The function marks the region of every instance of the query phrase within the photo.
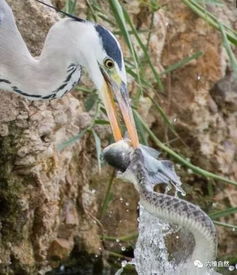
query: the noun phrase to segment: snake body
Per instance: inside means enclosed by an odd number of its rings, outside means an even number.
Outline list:
[[[217,238],[215,226],[212,221],[205,212],[200,209],[200,207],[182,199],[165,194],[155,192],[149,183],[149,177],[145,164],[144,154],[140,147],[132,150],[128,146],[124,146],[124,144],[115,143],[105,150],[105,158],[111,165],[111,160],[113,160],[112,165],[119,169],[119,167],[123,167],[120,177],[133,183],[140,195],[140,202],[146,210],[155,216],[169,223],[178,225],[188,231],[191,232],[194,238],[195,242],[194,250],[188,260],[189,264],[191,263],[192,267],[195,268],[195,263],[199,263],[202,264],[205,270],[207,263],[214,260],[216,256],[217,244]],[[199,270],[197,273],[193,272],[193,274],[205,274],[200,268],[202,267],[198,265]]]

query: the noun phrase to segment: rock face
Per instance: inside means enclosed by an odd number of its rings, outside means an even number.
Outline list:
[[[56,146],[82,130],[90,123],[90,116],[85,111],[81,100],[82,96],[68,94],[61,99],[43,102],[30,102],[16,95],[1,91],[0,96],[0,274],[44,274],[53,267],[68,258],[75,246],[87,255],[100,254],[103,247],[108,250],[116,248],[121,249],[121,244],[107,241],[102,244],[100,238],[102,234],[113,236],[126,235],[136,230],[136,210],[137,196],[131,185],[117,182],[112,187],[113,196],[106,212],[99,208],[103,201],[107,186],[114,173],[108,168],[102,168],[102,175],[98,175],[94,141],[86,134],[79,142],[61,151],[57,150]],[[202,57],[167,75],[163,80],[166,85],[165,94],[159,95],[158,100],[174,123],[175,128],[181,138],[172,143],[172,147],[201,167],[237,180],[237,166],[236,157],[237,147],[236,84],[231,75],[226,73],[227,61],[218,32],[193,13],[179,1],[159,1],[166,6],[152,13],[147,5],[142,5],[140,0],[122,1],[133,18],[138,30],[145,30],[151,27],[151,33],[141,32],[142,41],[149,41],[148,45],[154,65],[160,70],[198,51],[203,51]],[[32,0],[7,0],[15,15],[18,26],[32,54],[36,56],[40,54],[48,29],[58,18],[55,12]],[[237,205],[235,189],[231,186],[213,183],[207,188],[207,182],[183,171],[183,179],[192,186],[187,188],[187,193],[195,194],[186,198],[202,206],[207,212],[212,206],[210,202],[215,201],[218,209]],[[163,141],[168,142],[174,138],[146,96],[140,98],[140,112],[154,131]],[[220,254],[232,253],[235,248],[234,233],[222,230],[220,236]],[[144,72],[152,87],[145,91],[157,101],[154,91],[158,88],[149,69],[144,65]],[[220,7],[216,12],[225,16],[226,23],[231,18],[229,23],[236,24],[231,9]],[[108,128],[96,128],[105,147],[108,143]],[[87,11],[86,1],[78,1],[80,15],[85,19]],[[129,86],[132,93],[136,93],[136,84],[130,79]],[[100,1],[105,13],[109,14],[107,1]],[[55,1],[61,8],[64,1]],[[142,57],[134,39],[137,53]]]
[[[1,224],[0,247],[0,274],[33,274],[42,271],[42,275],[49,268],[49,264],[67,257],[73,249],[75,234],[89,253],[97,253],[100,245],[100,241],[97,231],[97,225],[84,214],[83,207],[89,208],[92,216],[96,209],[95,196],[89,191],[87,174],[92,161],[84,157],[86,145],[83,140],[73,148],[69,148],[62,151],[57,151],[56,146],[79,132],[85,123],[85,119],[81,102],[71,95],[58,100],[42,102],[30,102],[16,95],[1,91],[0,96],[0,146],[1,150],[0,165],[0,220]],[[34,56],[39,54],[49,28],[58,18],[54,11],[48,9],[32,0],[9,0],[7,1],[12,8],[16,18],[18,27]],[[94,238],[88,238],[89,234]]]

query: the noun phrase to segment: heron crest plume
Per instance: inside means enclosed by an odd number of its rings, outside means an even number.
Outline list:
[[[66,16],[74,19],[81,22],[85,21],[85,20],[73,15],[63,11],[54,6],[51,5],[39,0],[34,0],[48,7],[53,9],[57,12],[62,14]]]

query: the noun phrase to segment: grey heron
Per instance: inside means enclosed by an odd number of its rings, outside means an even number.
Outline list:
[[[133,147],[137,147],[139,143],[133,116],[129,101],[125,68],[122,50],[119,43],[113,34],[101,25],[67,14],[68,18],[61,19],[52,26],[48,33],[40,56],[36,58],[31,55],[17,27],[13,13],[11,9],[5,0],[0,0],[0,89],[16,93],[31,100],[42,100],[59,98],[71,90],[79,83],[81,75],[81,68],[83,67],[88,71],[89,75],[98,91],[105,106],[112,130],[115,141],[121,140],[123,137],[119,125],[116,112],[114,97],[117,101],[130,137]],[[37,0],[35,1],[46,4]]]

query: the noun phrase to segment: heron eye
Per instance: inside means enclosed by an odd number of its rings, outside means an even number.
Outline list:
[[[114,63],[113,60],[109,59],[107,59],[104,61],[104,65],[109,69],[113,68],[114,67]]]

